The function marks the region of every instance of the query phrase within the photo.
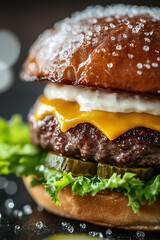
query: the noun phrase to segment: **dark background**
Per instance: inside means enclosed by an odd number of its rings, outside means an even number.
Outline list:
[[[0,116],[9,119],[13,113],[21,113],[26,121],[28,110],[33,104],[38,96],[42,91],[44,84],[42,83],[29,83],[21,82],[19,76],[23,63],[27,56],[28,49],[40,33],[49,28],[56,22],[70,15],[72,12],[82,10],[89,5],[95,5],[99,4],[104,6],[112,3],[122,3],[153,6],[160,6],[160,0],[152,1],[145,0],[141,1],[140,0],[120,1],[98,1],[94,0],[74,1],[46,1],[48,0],[40,1],[16,1],[0,0],[0,29],[6,29],[11,31],[17,35],[21,43],[21,51],[19,59],[13,68],[15,76],[15,80],[13,85],[9,90],[4,93],[0,93]],[[46,211],[38,212],[36,206],[29,196],[24,188],[21,180],[17,179],[12,175],[7,178],[14,180],[18,185],[18,190],[16,194],[11,197],[15,202],[15,208],[22,209],[24,204],[30,204],[33,210],[33,214],[29,216],[25,216],[21,219],[15,218],[12,213],[8,213],[5,208],[4,203],[8,197],[3,190],[0,190],[0,213],[2,213],[2,219],[0,219],[0,239],[41,239],[42,237],[52,233],[67,232],[66,228],[62,228],[62,221],[70,222],[73,227],[74,225],[75,232],[84,232],[88,233],[92,231],[102,232],[106,238],[105,232],[107,228],[98,227],[87,223],[87,227],[84,231],[79,226],[80,222],[76,221],[63,219],[49,214]],[[146,233],[144,237],[139,238],[137,233],[120,230],[112,229],[112,234],[109,239],[159,239],[159,235],[157,234]],[[47,226],[40,230],[36,229],[36,222],[41,221]],[[17,233],[14,226],[18,224],[20,225],[20,229]]]

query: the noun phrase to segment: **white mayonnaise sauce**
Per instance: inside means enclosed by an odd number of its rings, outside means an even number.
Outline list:
[[[49,99],[62,99],[68,101],[76,101],[80,106],[80,110],[83,111],[99,110],[111,112],[120,112],[125,113],[136,112],[141,113],[139,112],[149,113],[155,115],[160,115],[160,98],[150,97],[125,93],[113,93],[107,92],[102,89],[96,89],[88,87],[83,87],[77,86],[79,87],[68,85],[63,85],[52,83],[46,85],[44,92],[45,96]]]

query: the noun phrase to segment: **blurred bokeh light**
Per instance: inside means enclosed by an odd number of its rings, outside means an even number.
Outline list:
[[[13,76],[12,66],[15,64],[18,59],[20,52],[20,50],[21,48],[19,39],[17,38],[15,34],[8,30],[0,30],[0,93],[5,91],[9,89],[11,86],[13,82],[14,77]]]

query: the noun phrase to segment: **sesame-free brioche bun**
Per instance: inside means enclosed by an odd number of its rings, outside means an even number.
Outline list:
[[[27,81],[48,81],[66,84],[90,86],[102,88],[107,90],[142,93],[160,94],[160,9],[144,7],[119,5],[104,7],[98,6],[90,7],[83,11],[76,13],[70,17],[56,24],[50,29],[44,32],[38,39],[31,48],[27,59],[23,69],[22,78]]]
[[[126,205],[128,205],[128,201],[127,197],[117,191],[113,191],[107,190],[99,193],[93,197],[89,193],[87,196],[83,196],[77,195],[73,193],[70,186],[65,187],[59,192],[58,197],[61,204],[60,206],[55,205],[50,198],[49,195],[45,194],[45,189],[42,184],[33,188],[30,188],[30,183],[33,177],[29,176],[23,178],[24,183],[28,190],[31,195],[36,202],[50,212],[58,215],[88,222],[103,226],[121,228],[131,230],[156,231],[160,231],[160,196],[158,196],[156,202],[150,206],[146,205],[140,207],[140,215],[135,214],[131,208]]]
[[[146,94],[160,94],[160,8],[153,8],[133,6],[115,5],[114,6],[104,7],[99,6],[91,7],[64,20],[54,25],[52,29],[45,31],[32,46],[23,68],[22,77],[25,81],[45,81],[78,86],[101,88],[107,91],[116,91]],[[128,206],[128,198],[123,194],[116,191],[107,190],[97,193],[94,197],[89,194],[83,197],[73,193],[70,186],[63,188],[58,194],[58,198],[61,204],[60,206],[55,205],[52,201],[49,196],[45,194],[45,189],[42,184],[31,189],[29,186],[31,181],[31,177],[24,177],[24,182],[33,199],[47,210],[55,214],[104,226],[133,230],[156,231],[160,231],[160,195],[157,196],[157,200],[151,205],[146,204],[140,207],[140,215],[135,214],[130,206]],[[42,119],[44,126],[37,136],[40,137],[41,131],[44,135],[40,140],[45,149],[52,150],[46,145],[52,141],[47,139],[53,134],[58,144],[63,146],[63,137],[53,133],[53,128],[50,122],[46,122]],[[87,157],[91,155],[88,149],[92,144],[88,145],[86,137],[82,137],[80,141],[85,143],[83,152],[87,151]],[[122,144],[118,143],[122,150],[121,155],[127,149],[125,143]],[[147,132],[146,141],[152,141]],[[73,144],[68,145],[66,148],[73,149]],[[108,146],[101,143],[102,148]],[[133,142],[129,141],[130,147]],[[99,138],[95,137],[97,143]],[[157,142],[159,138],[154,137]],[[77,138],[76,133],[73,139]],[[136,142],[134,148],[137,148]],[[138,154],[142,152],[141,148]],[[143,137],[142,133],[139,138]]]

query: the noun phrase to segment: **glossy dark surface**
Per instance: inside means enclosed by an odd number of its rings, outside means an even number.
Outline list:
[[[11,1],[5,0],[7,1],[0,1],[0,29],[7,29],[12,31],[19,37],[21,44],[21,54],[19,59],[14,68],[15,79],[13,86],[6,92],[0,94],[0,116],[4,117],[8,119],[14,113],[21,113],[25,120],[29,109],[35,101],[38,96],[42,91],[44,84],[29,83],[19,82],[19,74],[22,65],[27,55],[27,52],[30,46],[40,33],[45,29],[50,27],[55,22],[69,15],[71,12],[84,9],[87,5],[94,4],[101,4],[114,3],[119,1],[61,1],[56,2],[52,1]],[[154,233],[145,233],[127,231],[115,229],[108,230],[108,228],[101,227],[86,223],[86,228],[82,222],[59,217],[50,214],[45,211],[38,211],[37,206],[31,198],[25,189],[21,179],[15,178],[15,175],[6,176],[9,181],[14,181],[17,185],[17,191],[11,195],[6,194],[6,188],[0,189],[0,239],[10,240],[19,239],[17,240],[26,239],[24,240],[40,239],[52,234],[73,232],[76,233],[90,233],[92,236],[96,231],[101,236],[108,237],[108,239],[145,239],[152,240],[160,238],[160,233]],[[122,2],[153,5],[158,6],[158,1],[147,1],[120,1]],[[30,213],[32,212],[32,214],[27,215],[24,210],[24,206],[29,205]],[[14,207],[8,209],[6,200],[10,199],[11,203],[10,207]]]

